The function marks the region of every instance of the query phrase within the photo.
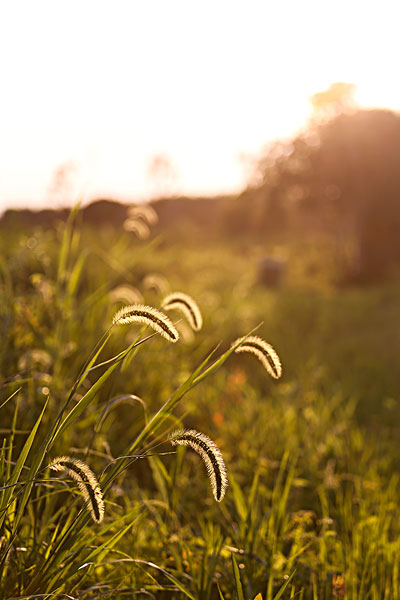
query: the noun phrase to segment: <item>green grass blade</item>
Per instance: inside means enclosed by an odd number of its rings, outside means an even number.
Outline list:
[[[37,430],[39,426],[46,408],[48,400],[47,398],[46,401],[38,418],[32,429],[32,430],[25,443],[13,469],[11,477],[8,483],[12,484],[17,482],[31,447],[36,435]]]
[[[234,554],[232,553],[231,555],[234,574],[237,596],[238,600],[245,600],[244,593],[242,585],[240,578],[240,575],[237,563]]]
[[[180,581],[170,573],[164,569],[152,562],[147,561],[138,559],[133,559],[133,562],[146,565],[156,569],[162,573],[173,583],[174,583],[183,594],[192,600],[197,600],[195,596],[192,595],[190,591],[186,589]]]
[[[229,480],[231,488],[236,509],[238,514],[243,522],[247,521],[248,509],[243,493],[232,472],[229,472]],[[251,505],[248,506],[251,507]]]
[[[295,569],[288,578],[282,586],[276,595],[275,595],[273,600],[279,600],[283,595],[285,591],[289,585],[295,575],[296,569]]]
[[[66,279],[66,272],[67,268],[68,256],[71,244],[71,239],[73,228],[74,222],[80,207],[78,202],[70,212],[64,227],[63,235],[60,249],[58,265],[57,278],[57,285],[60,286]]]
[[[22,388],[20,387],[15,391],[0,405],[0,409],[1,409],[17,394]]]
[[[220,600],[225,600],[225,599],[220,588],[219,582],[217,580],[217,587],[219,595]]]
[[[71,299],[75,295],[83,269],[85,263],[89,253],[87,249],[83,249],[83,251],[79,255],[72,270],[67,286],[67,296]]]
[[[55,433],[48,450],[55,442],[76,420],[88,406],[118,366],[120,360],[118,360],[106,370],[106,371],[93,385],[88,391],[70,411],[66,416]]]
[[[32,445],[36,436],[37,431],[48,403],[48,397],[42,409],[42,410],[27,439],[16,462],[10,478],[7,484],[13,484],[17,483]],[[20,502],[14,524],[14,532],[18,524],[20,517],[25,507],[25,505]],[[3,500],[7,505],[13,491],[13,488],[9,488],[5,493]],[[26,484],[32,486],[32,484]]]

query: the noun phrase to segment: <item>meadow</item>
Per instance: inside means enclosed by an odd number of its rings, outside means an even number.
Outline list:
[[[293,240],[282,248],[251,240],[189,236],[175,239],[156,235],[142,241],[131,231],[81,226],[79,212],[75,211],[54,229],[3,230],[0,240],[1,383],[0,388],[0,598],[115,598],[281,600],[398,600],[400,548],[399,423],[400,280],[374,286],[339,288],[329,245],[318,239]],[[204,323],[200,331],[193,331],[180,313],[169,313],[181,336],[174,344],[137,322],[110,328],[115,313],[125,305],[140,303],[159,309],[165,295],[177,291],[189,294],[199,305]],[[216,443],[225,461],[229,484],[223,501],[215,502],[202,459],[190,449],[167,442],[170,432],[183,428],[202,432]],[[104,494],[105,520],[94,522],[75,479],[47,468],[54,459],[67,456],[84,462],[95,473]],[[255,355],[232,352],[231,342],[252,332],[270,343],[280,356],[283,372],[281,379],[271,378]],[[285,253],[289,267],[281,286],[269,289],[257,281],[257,263],[265,253]]]

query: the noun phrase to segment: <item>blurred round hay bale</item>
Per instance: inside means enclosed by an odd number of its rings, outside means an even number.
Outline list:
[[[263,285],[270,287],[275,287],[280,285],[283,276],[286,270],[286,263],[285,259],[267,256],[260,259],[258,263],[257,276],[257,282]]]

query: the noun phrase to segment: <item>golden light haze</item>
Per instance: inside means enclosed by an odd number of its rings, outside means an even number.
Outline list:
[[[188,194],[209,194],[237,191],[245,184],[247,175],[241,155],[257,155],[268,141],[293,134],[305,124],[310,115],[309,97],[336,81],[353,82],[357,87],[355,99],[362,106],[400,107],[400,87],[397,80],[399,48],[398,24],[399,2],[334,1],[204,1],[153,0],[139,1],[59,0],[3,0],[0,9],[1,94],[0,99],[0,207],[42,205],[48,201],[52,174],[62,163],[71,162],[76,166],[71,202],[80,194],[87,199],[102,196],[124,199],[147,198],[158,191],[149,175],[149,163],[155,155],[167,155],[175,172],[166,191]]]

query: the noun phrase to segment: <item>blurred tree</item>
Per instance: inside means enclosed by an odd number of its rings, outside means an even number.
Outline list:
[[[400,116],[390,110],[370,110],[356,110],[336,115],[327,121],[315,120],[307,132],[297,137],[278,155],[270,153],[262,162],[266,194],[271,197],[271,189],[276,189],[284,200],[286,211],[291,214],[296,206],[311,215],[316,224],[347,231],[351,231],[357,242],[359,252],[358,277],[363,280],[372,280],[382,275],[394,264],[400,264],[400,204]]]
[[[399,166],[400,154],[400,115],[384,110],[368,110],[349,115],[341,115],[320,129],[320,145],[311,156],[311,165],[319,176],[319,183],[328,186],[334,185],[338,192],[336,201],[344,217],[353,219],[359,244],[360,276],[364,279],[375,279],[392,265],[400,262],[400,174]]]
[[[334,82],[328,89],[314,94],[310,99],[314,112],[314,116],[329,118],[340,113],[345,112],[349,109],[354,108],[355,104],[354,99],[354,93],[356,88],[355,84],[343,82]]]
[[[288,145],[281,142],[271,142],[261,160],[255,161],[250,176],[252,183],[241,194],[231,201],[230,205],[226,212],[226,229],[228,233],[236,235],[244,234],[258,237],[261,241],[267,234],[270,238],[276,234],[280,236],[286,225],[287,211],[285,193],[281,193],[280,186],[281,176],[285,169],[287,156],[292,150]]]

